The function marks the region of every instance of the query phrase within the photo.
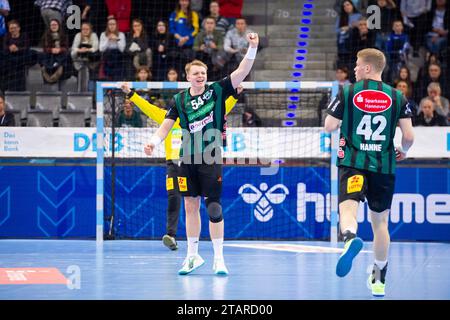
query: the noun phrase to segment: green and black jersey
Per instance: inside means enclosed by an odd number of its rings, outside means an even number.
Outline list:
[[[226,120],[225,116],[226,108],[225,102],[228,97],[237,93],[232,85],[230,77],[223,78],[223,80],[207,85],[203,93],[196,96],[191,96],[188,89],[182,91],[174,96],[174,104],[169,110],[166,116],[167,119],[175,120],[179,118],[181,127],[184,131],[180,156],[187,155],[188,152],[191,155],[205,152],[206,147],[210,150],[217,147],[221,147],[226,145]],[[188,131],[188,136],[185,135]]]
[[[326,112],[336,118],[342,120],[338,154],[337,165],[356,168],[384,174],[394,174],[396,162],[393,140],[399,118],[408,118],[412,116],[410,108],[406,99],[401,92],[380,81],[370,80],[363,80],[354,84],[348,85],[342,88],[339,93],[331,102]]]

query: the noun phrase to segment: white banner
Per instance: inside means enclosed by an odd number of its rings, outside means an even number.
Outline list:
[[[227,146],[225,150],[225,157],[230,158],[285,159],[294,158],[328,158],[330,154],[330,136],[324,132],[322,128],[228,128],[227,133]],[[61,158],[96,158],[96,133],[95,128],[48,128],[0,127],[0,157],[38,157]],[[450,128],[444,127],[427,128],[423,127],[414,127],[415,141],[408,154],[409,157],[418,158],[450,158]],[[127,157],[146,158],[143,149],[144,145],[156,130],[156,128],[120,128],[116,131],[115,148],[116,157]],[[111,156],[111,133],[106,133],[105,138],[105,156]],[[156,148],[154,157],[165,158],[164,143]],[[395,139],[395,145],[400,145],[401,135],[398,130]]]

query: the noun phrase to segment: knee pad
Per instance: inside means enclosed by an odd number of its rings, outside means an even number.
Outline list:
[[[218,223],[222,221],[223,220],[222,209],[219,198],[210,198],[208,197],[205,202],[206,202],[207,210],[209,217],[210,221],[213,223]]]

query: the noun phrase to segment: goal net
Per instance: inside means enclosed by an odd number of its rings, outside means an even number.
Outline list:
[[[325,109],[332,95],[337,89],[332,82],[243,82],[244,89],[231,112],[227,116],[227,145],[224,149],[223,186],[222,203],[225,225],[225,239],[330,239],[331,215],[330,136],[324,133],[322,128]],[[159,145],[151,158],[145,155],[143,148],[159,125],[143,113],[138,106],[130,103],[120,89],[120,82],[98,82],[96,91],[97,121],[97,156],[98,200],[97,208],[99,216],[96,224],[108,239],[159,239],[166,233],[167,194],[166,189],[166,164],[164,144]],[[178,92],[189,87],[187,82],[135,82],[128,84],[150,103],[165,110],[169,99]],[[200,212],[202,219],[201,238],[209,238],[208,217],[202,200]],[[183,204],[180,211],[177,238],[185,238],[185,214]],[[132,109],[134,121],[123,122],[125,108]],[[257,119],[257,125],[246,118],[250,113]]]

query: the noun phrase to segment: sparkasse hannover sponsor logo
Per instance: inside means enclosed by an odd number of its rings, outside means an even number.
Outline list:
[[[385,93],[381,91],[373,90],[364,90],[361,91],[353,97],[353,104],[360,110],[364,112],[371,113],[380,113],[385,111],[389,109],[392,105],[392,100],[390,96]]]

